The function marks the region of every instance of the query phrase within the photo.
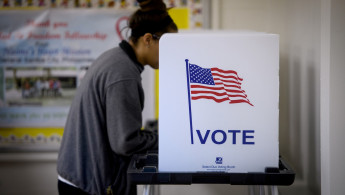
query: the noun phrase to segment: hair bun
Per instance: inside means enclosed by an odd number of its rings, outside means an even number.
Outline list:
[[[154,11],[166,11],[167,9],[165,3],[161,0],[137,0],[138,4],[139,2],[140,7],[143,12]]]

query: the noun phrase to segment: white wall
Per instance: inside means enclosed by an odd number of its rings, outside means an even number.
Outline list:
[[[319,123],[320,117],[320,48],[321,40],[320,35],[321,25],[320,21],[321,13],[321,1],[313,0],[288,0],[290,1],[264,0],[259,1],[251,0],[224,0],[219,2],[221,3],[222,12],[220,28],[225,29],[242,29],[280,34],[280,127],[279,131],[280,151],[281,155],[290,163],[297,174],[296,183],[291,187],[283,187],[279,190],[286,193],[300,192],[298,194],[320,194],[320,135],[319,137],[320,127]]]
[[[345,171],[344,167],[345,159],[345,143],[343,139],[345,136],[345,122],[344,118],[345,114],[345,106],[344,102],[345,96],[345,79],[344,75],[345,71],[345,57],[344,53],[345,49],[345,24],[344,20],[345,16],[345,2],[341,0],[329,0],[323,3],[326,12],[323,16],[323,20],[325,20],[325,24],[330,21],[328,25],[324,25],[328,30],[323,30],[323,38],[327,41],[323,44],[324,54],[322,59],[322,63],[321,81],[322,85],[321,102],[321,110],[322,114],[321,121],[321,139],[322,165],[321,169],[322,177],[322,194],[327,195],[325,194],[339,195],[344,194],[345,190],[344,182],[345,180]]]
[[[43,152],[39,153],[0,153],[0,194],[5,195],[18,195],[22,194],[43,195],[58,195],[57,186],[56,163],[57,156],[57,152]]]
[[[345,136],[345,95],[345,45],[345,1],[341,0],[331,0],[331,31],[330,54],[330,129],[330,138],[329,142],[330,150],[330,194],[339,195],[344,194],[345,190],[344,180],[345,182],[345,171],[344,167],[345,161],[345,144],[344,140]]]
[[[345,105],[342,101],[345,96],[344,78],[345,69],[344,60],[345,42],[345,1],[339,0],[249,0],[217,0],[215,4],[219,9],[220,13],[214,13],[219,23],[213,24],[213,28],[228,29],[241,29],[267,32],[280,34],[280,153],[290,162],[297,174],[296,182],[292,186],[279,188],[282,194],[335,194],[343,194],[345,190],[344,184],[345,176],[345,171],[343,167],[345,160],[344,143],[343,139],[345,135]]]

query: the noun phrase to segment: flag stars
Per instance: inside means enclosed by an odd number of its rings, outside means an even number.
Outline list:
[[[202,68],[196,65],[192,64],[190,64],[190,76],[191,74],[190,81],[192,83],[197,83],[211,85],[215,85],[214,82],[213,75],[212,77],[211,69],[203,68]]]

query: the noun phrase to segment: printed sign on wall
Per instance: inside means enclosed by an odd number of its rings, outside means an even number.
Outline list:
[[[116,46],[122,39],[121,29],[126,26],[129,12],[119,12],[115,14],[110,11],[80,10],[52,10],[30,11],[14,11],[1,12],[0,14],[0,34],[0,68],[3,72],[3,83],[0,87],[2,92],[0,99],[0,127],[63,127],[75,90],[82,79],[88,68],[97,57],[106,50]]]
[[[126,30],[121,31],[127,24],[127,19],[133,11],[91,10],[72,10],[54,9],[52,10],[4,10],[0,12],[0,77],[1,81],[0,90],[0,147],[18,143],[32,144],[37,143],[59,143],[70,105],[77,88],[88,68],[97,57],[106,50],[116,46],[125,36]]]
[[[278,167],[279,156],[278,152],[279,86],[279,37],[276,35],[260,33],[203,33],[201,34],[172,34],[164,35],[160,41],[159,104],[159,171],[164,172],[194,172],[198,171],[225,172],[264,172],[266,167]]]

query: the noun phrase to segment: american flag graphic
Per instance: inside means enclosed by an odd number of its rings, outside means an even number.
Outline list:
[[[254,105],[249,101],[244,90],[241,89],[241,86],[243,79],[239,77],[236,71],[230,70],[224,70],[217,68],[203,68],[197,65],[189,63],[190,89],[190,96],[191,100],[208,99],[212,100],[218,103],[227,102],[231,104],[242,103],[246,103],[252,106]]]

